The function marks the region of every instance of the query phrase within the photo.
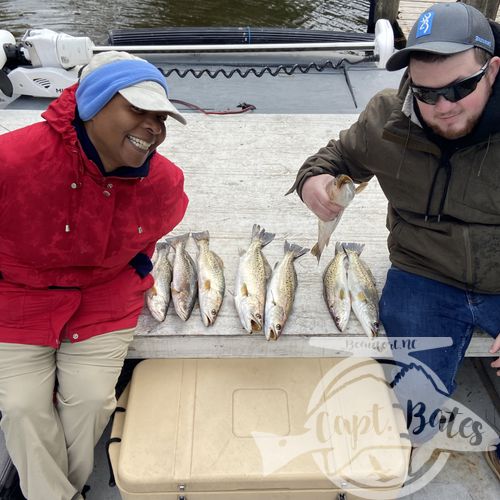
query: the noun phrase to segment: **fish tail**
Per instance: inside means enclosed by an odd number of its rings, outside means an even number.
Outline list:
[[[173,247],[180,243],[185,243],[188,239],[190,235],[189,231],[186,233],[181,235],[175,236],[170,237],[165,240],[167,243]]]
[[[195,232],[191,233],[192,238],[197,242],[201,240],[209,240],[209,231],[207,230],[200,232]]]
[[[345,252],[350,251],[360,255],[363,250],[365,245],[360,243],[357,243],[352,242],[348,243],[342,243],[342,246]]]
[[[161,240],[163,241],[158,241],[156,244],[156,249],[159,251],[165,249],[169,249],[171,245],[171,243],[167,240]]]
[[[322,251],[321,251],[319,247],[319,243],[318,242],[312,247],[311,252],[311,254],[315,256],[317,258],[318,262],[319,263]]]
[[[262,247],[263,247],[270,243],[275,238],[275,234],[273,233],[266,232],[264,228],[261,229],[259,225],[255,224],[254,224],[252,232],[252,241],[256,240],[260,241]]]
[[[257,238],[259,233],[261,229],[260,225],[256,224],[253,224],[252,231],[252,240],[256,239]]]
[[[289,242],[285,240],[284,247],[284,252],[285,254],[289,252],[293,253],[293,258],[296,259],[302,256],[308,252],[309,252],[309,249],[307,248],[302,247],[296,244],[290,243]]]
[[[368,182],[362,182],[356,187],[355,191],[356,195],[361,193],[368,185]]]
[[[339,241],[335,243],[335,251],[336,255],[338,253],[345,252],[344,244],[345,246],[346,244],[347,243],[343,243]]]

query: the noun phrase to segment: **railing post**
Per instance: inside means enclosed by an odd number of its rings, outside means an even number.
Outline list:
[[[459,0],[474,7],[480,11],[488,18],[494,20],[496,19],[500,3],[500,0]]]

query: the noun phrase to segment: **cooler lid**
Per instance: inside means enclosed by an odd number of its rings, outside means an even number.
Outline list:
[[[238,490],[354,488],[365,486],[384,488],[399,488],[405,480],[410,444],[399,437],[404,431],[404,419],[393,408],[393,401],[380,366],[372,360],[347,360],[339,358],[289,358],[233,359],[153,359],[142,362],[136,367],[132,378],[116,475],[125,490],[132,493],[157,492],[177,492],[182,484],[186,491],[234,491]]]

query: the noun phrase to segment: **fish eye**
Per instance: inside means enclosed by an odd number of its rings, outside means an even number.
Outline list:
[[[215,309],[212,309],[211,312],[211,314],[215,316],[217,312]]]
[[[257,319],[261,319],[261,315],[258,313],[255,314],[255,315]]]
[[[282,327],[281,324],[276,324],[276,330],[280,331]]]

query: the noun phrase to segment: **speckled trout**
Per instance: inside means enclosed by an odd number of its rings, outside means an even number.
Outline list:
[[[340,332],[343,332],[347,325],[350,316],[351,306],[351,299],[348,286],[348,259],[341,242],[337,242],[335,246],[335,256],[325,269],[323,276],[323,292],[325,301],[336,326]]]
[[[171,288],[172,299],[176,313],[185,322],[190,316],[196,300],[198,290],[197,283],[197,275],[195,263],[185,248],[186,243],[189,237],[189,233],[168,239],[169,244],[175,249],[175,255],[173,263],[173,268]]]
[[[367,185],[367,183],[362,183],[356,188],[354,183],[348,175],[341,174],[336,177],[332,177],[332,180],[327,184],[326,189],[330,201],[343,207],[334,219],[326,222],[318,218],[318,240],[311,250],[312,254],[317,257],[319,263],[323,251],[328,245],[331,236],[341,219],[345,209],[350,203],[356,194],[360,193]]]
[[[198,268],[198,294],[201,318],[205,326],[210,326],[214,324],[223,301],[225,290],[224,265],[222,259],[214,252],[209,249],[209,231],[205,231],[191,234],[196,243],[198,248],[197,266]]]
[[[160,322],[164,321],[166,316],[171,296],[170,289],[172,277],[172,266],[168,259],[168,254],[171,246],[164,242],[160,242],[156,244],[154,264],[151,273],[154,279],[154,286],[146,292],[146,303],[153,317]]]
[[[348,275],[348,285],[351,298],[352,308],[364,331],[369,338],[377,335],[379,327],[379,299],[375,284],[374,278],[368,267],[359,257],[365,245],[356,243],[343,243],[343,247],[347,255],[349,264]]]
[[[240,259],[237,273],[234,299],[241,323],[248,333],[262,331],[266,291],[266,283],[272,272],[268,262],[262,252],[262,248],[271,242],[274,238],[276,234],[264,232],[266,231],[258,225],[254,224],[252,231],[252,237],[251,242],[247,250],[240,254]]]
[[[265,307],[265,313],[264,332],[267,340],[277,340],[281,334],[292,309],[297,285],[297,277],[294,265],[294,261],[309,251],[309,249],[285,241],[284,246],[284,256],[280,262],[276,264],[267,288]]]

